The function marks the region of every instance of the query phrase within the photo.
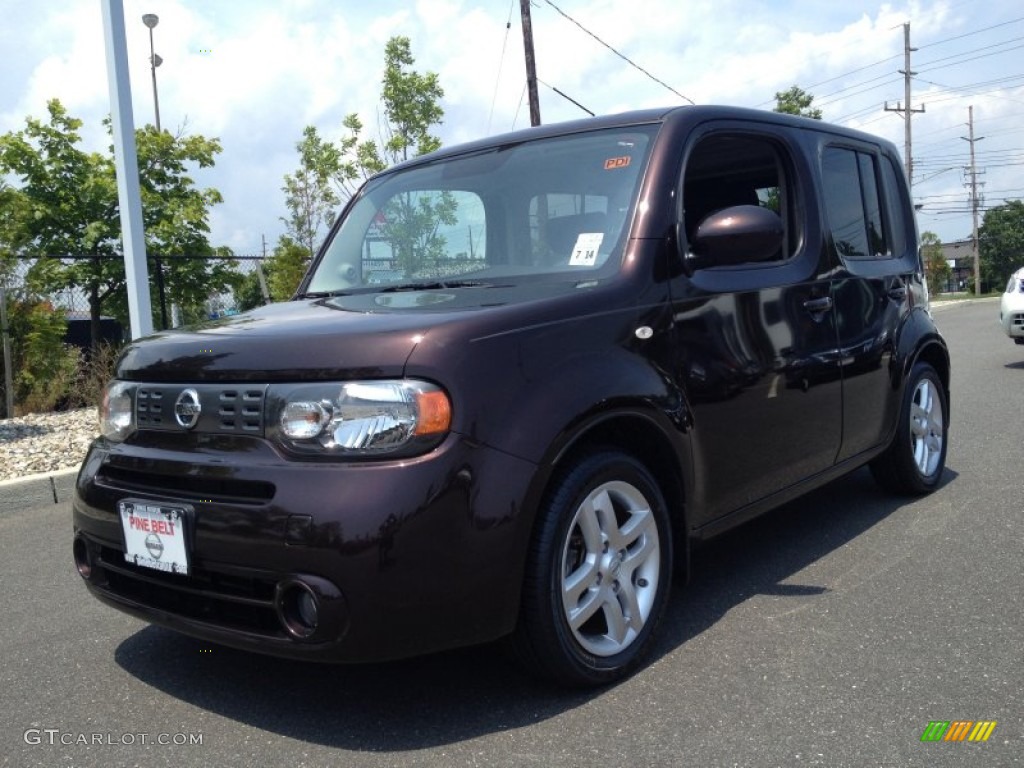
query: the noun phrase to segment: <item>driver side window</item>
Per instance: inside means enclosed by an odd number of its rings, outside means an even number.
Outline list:
[[[699,140],[690,155],[683,179],[683,221],[687,243],[692,243],[700,225],[707,217],[723,209],[740,205],[750,205],[768,209],[778,214],[783,224],[784,233],[781,246],[771,261],[784,261],[794,255],[796,247],[791,189],[781,148],[773,140],[761,136],[737,134],[715,134]]]

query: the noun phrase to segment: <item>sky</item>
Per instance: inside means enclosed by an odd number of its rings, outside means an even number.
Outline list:
[[[1019,0],[939,0],[904,3],[810,0],[533,0],[531,11],[543,123],[552,123],[587,116],[556,89],[598,115],[688,102],[773,109],[776,93],[795,84],[812,94],[825,120],[879,134],[904,147],[904,114],[885,110],[904,103],[904,24],[910,23],[912,94],[912,123],[915,202],[920,206],[918,226],[947,242],[971,236],[968,108],[973,106],[976,165],[981,210],[1024,197],[1024,11]],[[219,189],[225,201],[211,210],[211,243],[244,255],[259,254],[264,237],[270,249],[284,230],[283,176],[297,167],[296,143],[308,124],[333,141],[341,137],[343,117],[357,112],[376,139],[385,42],[394,35],[409,36],[417,72],[437,72],[443,91],[444,122],[435,130],[445,146],[529,126],[519,1],[506,0],[123,0],[135,126],[155,121],[148,37],[142,14],[158,14],[159,23],[153,31],[161,122],[163,129],[220,138],[223,148],[214,168],[193,170],[196,185]],[[45,118],[47,100],[57,97],[82,122],[82,149],[105,152],[109,141],[101,124],[110,107],[100,0],[0,0],[0,57],[0,133],[22,129],[28,116]]]

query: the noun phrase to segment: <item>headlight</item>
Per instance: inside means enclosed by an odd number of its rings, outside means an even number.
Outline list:
[[[120,442],[127,438],[134,430],[134,424],[132,394],[132,388],[127,383],[114,381],[108,384],[104,392],[99,411],[101,434],[109,440]]]
[[[407,380],[357,381],[331,384],[275,385],[271,391],[273,405],[270,431],[286,447],[304,454],[327,456],[369,456],[394,453],[407,454],[428,450],[439,442],[449,430],[451,422],[451,405],[448,396],[441,388],[427,382]]]

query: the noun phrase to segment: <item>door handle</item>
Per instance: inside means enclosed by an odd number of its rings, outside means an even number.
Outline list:
[[[809,300],[803,302],[803,307],[808,311],[812,313],[819,313],[827,311],[831,309],[833,305],[832,297],[828,296]]]

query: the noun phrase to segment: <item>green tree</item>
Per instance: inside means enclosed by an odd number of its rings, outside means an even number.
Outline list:
[[[441,145],[440,139],[431,133],[431,129],[442,122],[444,112],[439,100],[445,95],[436,73],[420,74],[412,69],[414,62],[408,37],[397,36],[390,39],[385,48],[385,65],[381,97],[385,118],[381,145],[357,139],[362,127],[355,113],[346,117],[345,126],[349,133],[342,148],[344,161],[336,178],[342,188],[394,164],[437,150]],[[389,240],[395,257],[395,267],[408,277],[415,276],[419,270],[433,262],[444,252],[445,240],[437,231],[441,224],[454,224],[455,202],[450,195],[415,195],[411,193],[391,202],[384,211],[383,236]]]
[[[983,286],[1002,288],[1011,273],[1024,265],[1024,201],[1014,200],[988,210],[985,214],[982,226],[979,229],[979,254],[982,282]]]
[[[22,182],[19,192],[26,214],[12,224],[21,230],[16,235],[20,255],[39,258],[32,276],[38,284],[56,289],[78,285],[84,288],[95,311],[94,327],[98,332],[100,307],[113,289],[111,269],[115,252],[110,225],[117,212],[112,161],[96,153],[86,153],[78,148],[80,121],[69,116],[58,100],[48,102],[49,122],[28,117],[25,130],[0,136],[0,171],[20,178]],[[75,258],[70,267],[49,256]]]
[[[310,254],[304,245],[298,243],[286,235],[282,235],[272,254],[265,263],[268,290],[273,301],[284,301],[291,298],[308,268],[310,261]]]
[[[26,229],[25,223],[29,212],[27,198],[19,191],[0,179],[0,284],[9,290],[12,286],[12,278],[16,264],[16,256],[23,246]]]
[[[794,85],[784,92],[777,92],[775,96],[777,104],[773,111],[816,119],[822,119],[822,110],[812,107],[814,96]]]
[[[363,137],[364,126],[357,113],[348,114],[342,122],[343,134],[335,145],[324,142],[313,125],[304,129],[303,138],[296,146],[300,157],[299,170],[285,177],[288,234],[290,238],[315,250],[306,234],[334,217],[336,206],[349,198],[366,178],[394,164],[440,148],[441,140],[431,133],[431,129],[442,122],[443,112],[440,101],[444,94],[436,73],[421,74],[412,69],[415,62],[408,37],[395,36],[385,45],[385,62],[381,96],[383,111],[380,143]]]
[[[81,121],[70,116],[58,100],[48,102],[49,121],[27,118],[25,129],[0,136],[0,171],[19,179],[19,211],[6,226],[14,232],[0,232],[1,239],[16,243],[18,255],[37,259],[28,278],[43,293],[78,287],[85,293],[90,307],[93,345],[98,344],[101,314],[107,312],[127,324],[127,299],[115,171],[111,153],[86,152],[79,148]],[[209,207],[222,200],[216,189],[197,189],[187,170],[191,166],[210,167],[220,149],[219,141],[198,136],[177,136],[148,127],[135,132],[148,255],[160,260],[170,300],[190,308],[201,304],[210,293],[224,290],[239,278],[228,260],[203,258],[231,253],[212,248],[207,240]]]
[[[303,132],[303,138],[296,145],[300,160],[299,168],[293,173],[284,175],[284,189],[289,216],[284,219],[287,236],[293,241],[303,246],[309,255],[313,254],[318,246],[322,229],[332,222],[339,199],[331,182],[338,173],[342,162],[340,150],[331,143],[322,139],[314,126],[307,126]]]
[[[924,265],[929,292],[934,295],[942,291],[948,283],[948,281],[952,274],[952,270],[942,251],[942,243],[936,234],[929,232],[923,232],[920,239],[922,258]]]
[[[382,85],[382,100],[387,121],[385,125],[386,137],[382,153],[385,160],[391,164],[406,160],[412,155],[422,155],[439,149],[441,145],[440,139],[430,133],[431,126],[442,123],[443,110],[439,103],[444,94],[436,73],[420,74],[410,69],[415,62],[410,50],[410,40],[406,37],[399,36],[389,39],[385,49],[385,72]]]
[[[257,270],[254,267],[244,278],[239,286],[234,290],[235,308],[241,311],[246,311],[264,305],[265,302],[262,288]]]
[[[205,317],[205,304],[210,296],[237,286],[243,279],[228,247],[213,247],[209,240],[209,210],[223,201],[220,192],[213,188],[198,189],[190,175],[190,167],[211,168],[221,148],[219,140],[196,135],[173,135],[167,131],[157,132],[151,125],[136,132],[136,144],[140,169],[140,185],[147,252],[151,270],[163,269],[167,302],[180,305],[186,323]],[[127,293],[120,290],[112,299],[112,313],[127,318]],[[151,275],[150,284],[154,315],[158,310],[157,281]]]
[[[289,215],[284,220],[288,228],[267,268],[271,294],[276,301],[291,296],[317,246],[321,230],[335,217],[337,205],[348,199],[365,179],[396,163],[439,149],[442,141],[430,131],[443,120],[443,109],[439,103],[444,94],[436,73],[418,73],[412,68],[415,63],[408,37],[395,36],[386,43],[381,95],[383,113],[380,142],[363,138],[364,126],[356,113],[349,114],[342,123],[343,135],[335,145],[324,141],[314,126],[307,126],[296,146],[300,161],[298,170],[285,176],[285,200]],[[409,276],[443,251],[444,239],[437,232],[439,225],[453,223],[454,202],[449,196],[409,197],[388,207],[382,232],[391,242],[399,267]],[[305,249],[305,261],[299,259],[298,245]]]

